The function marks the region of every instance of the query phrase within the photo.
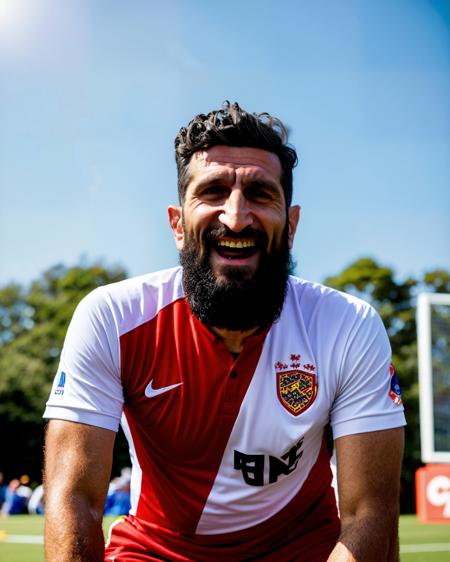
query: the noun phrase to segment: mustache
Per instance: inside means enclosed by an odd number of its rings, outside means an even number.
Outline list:
[[[241,232],[234,232],[224,225],[219,226],[211,227],[205,232],[204,237],[206,243],[212,243],[216,240],[222,238],[236,239],[249,238],[255,239],[258,244],[263,244],[267,241],[267,237],[265,233],[259,230],[253,228],[249,226],[244,228]]]

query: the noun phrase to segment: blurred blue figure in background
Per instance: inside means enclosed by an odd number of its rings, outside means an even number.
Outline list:
[[[3,472],[0,471],[0,510],[5,500],[7,486],[6,485],[4,482],[4,476]]]
[[[105,504],[104,514],[117,516],[122,515],[127,515],[131,506],[130,499],[130,489],[131,471],[129,467],[122,469],[121,476],[113,479],[110,484]]]
[[[2,515],[13,515],[27,513],[28,502],[31,496],[32,492],[31,488],[28,486],[29,478],[27,475],[23,475],[20,479],[15,479],[11,480],[6,490],[5,499],[1,511]]]

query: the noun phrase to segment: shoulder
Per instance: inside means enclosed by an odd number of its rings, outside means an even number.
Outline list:
[[[325,315],[332,318],[336,316],[351,319],[372,317],[377,316],[375,309],[367,302],[362,299],[321,284],[305,280],[294,276],[290,276],[288,294],[293,301],[301,307],[302,313],[305,317],[316,315]]]
[[[78,305],[77,313],[97,320],[115,325],[119,336],[152,318],[165,306],[184,296],[182,284],[182,272],[180,266],[131,278],[111,284],[99,287],[87,295]]]

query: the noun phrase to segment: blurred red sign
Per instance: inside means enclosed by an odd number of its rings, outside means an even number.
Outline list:
[[[450,465],[446,464],[430,464],[421,468],[416,471],[416,509],[418,517],[425,522],[431,522],[450,523]]]

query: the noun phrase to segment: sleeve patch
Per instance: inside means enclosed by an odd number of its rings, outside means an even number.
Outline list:
[[[391,378],[390,380],[390,384],[389,397],[393,400],[394,404],[398,406],[402,404],[401,391],[397,374],[394,366],[392,362],[390,364],[390,374]]]

